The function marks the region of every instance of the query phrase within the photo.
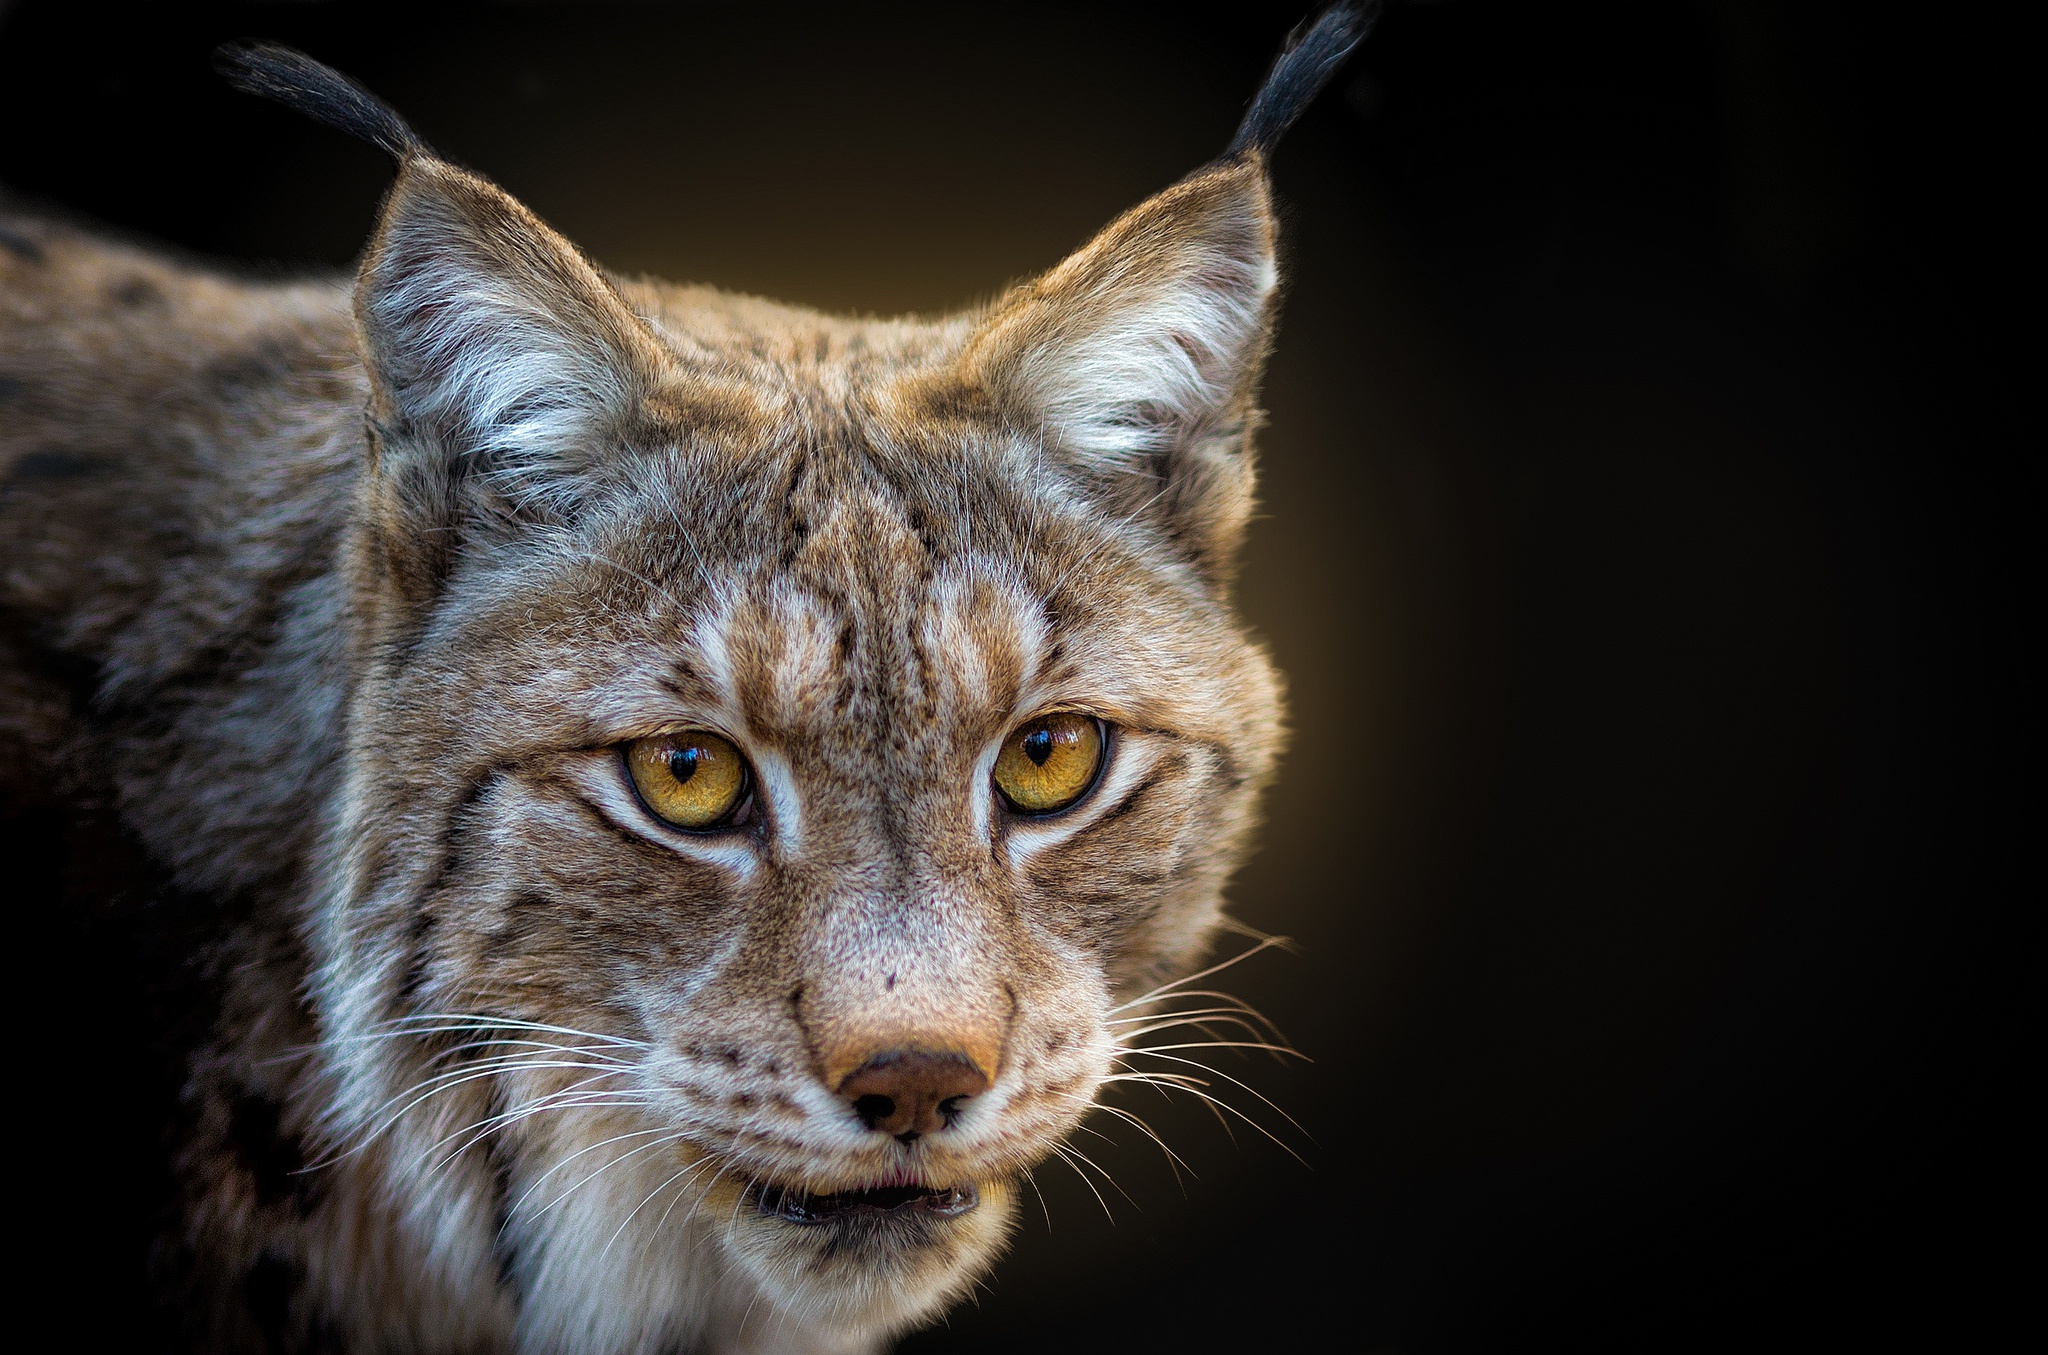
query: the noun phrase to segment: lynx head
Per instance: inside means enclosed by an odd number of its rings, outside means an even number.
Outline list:
[[[330,809],[331,888],[315,912],[316,996],[337,1097],[336,1139],[366,1144],[391,1175],[390,1203],[461,1268],[465,1219],[497,1238],[530,1345],[593,1348],[682,1340],[719,1319],[720,1293],[858,1341],[902,1327],[953,1296],[1001,1245],[1017,1175],[1055,1149],[1117,1066],[1127,1002],[1198,963],[1281,742],[1279,680],[1230,607],[1231,566],[1252,505],[1252,434],[1278,279],[1265,150],[1363,27],[1340,9],[1285,55],[1230,154],[1123,215],[1059,266],[981,309],[938,321],[850,321],[712,291],[611,278],[496,186],[429,153],[393,115],[325,68],[275,48],[240,54],[237,78],[385,144],[400,169],[359,277],[356,306],[372,436],[348,545],[354,652],[345,779]]]

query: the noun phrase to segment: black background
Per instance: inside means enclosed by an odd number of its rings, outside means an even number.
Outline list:
[[[2000,829],[1957,811],[1976,785],[1985,689],[1956,675],[1992,602],[1957,580],[2010,567],[1971,457],[1990,439],[1974,397],[2012,363],[1958,319],[1973,256],[1931,244],[1968,207],[1966,178],[1946,52],[1995,35],[1917,32],[1903,7],[1446,2],[1400,5],[1276,156],[1291,279],[1262,445],[1265,509],[1248,552],[1242,600],[1291,679],[1294,740],[1259,853],[1232,892],[1239,917],[1299,942],[1232,975],[1314,1063],[1224,1065],[1299,1123],[1232,1087],[1226,1094],[1308,1165],[1239,1124],[1234,1145],[1201,1110],[1130,1098],[1198,1174],[1177,1184],[1158,1152],[1108,1118],[1081,1145],[1118,1183],[1095,1190],[1055,1165],[1041,1169],[1014,1252],[977,1296],[907,1350],[1343,1348],[1392,1351],[1882,1345],[1958,1341],[2002,1285],[1989,1261],[1953,1283],[1976,1234],[1950,1206],[1988,1190],[1983,993],[1960,959]],[[1120,210],[1216,153],[1298,9],[1294,4],[954,6],[156,4],[21,0],[0,12],[0,183],[143,235],[273,270],[347,266],[369,228],[387,173],[377,155],[219,86],[206,55],[224,37],[270,36],[301,45],[386,94],[439,149],[493,176],[608,265],[860,312],[940,311],[1049,265]],[[62,1054],[42,1050],[26,1220],[49,1245],[39,1277],[92,1293],[73,1310],[81,1341],[130,1331],[146,1150],[120,1050],[144,1010],[89,914],[100,865],[47,814],[14,815],[5,845],[66,1019]]]

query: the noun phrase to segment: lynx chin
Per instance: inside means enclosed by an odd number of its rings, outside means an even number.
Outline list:
[[[1253,502],[1252,434],[1278,289],[1268,152],[1370,26],[1370,8],[1343,3],[1297,32],[1224,155],[1115,220],[1061,264],[981,308],[940,319],[863,320],[606,272],[487,179],[438,156],[369,92],[304,55],[269,45],[223,51],[229,80],[382,147],[397,172],[354,280],[255,281],[118,243],[0,198],[0,792],[61,798],[111,814],[205,921],[189,955],[218,993],[181,1066],[174,1208],[156,1249],[156,1284],[177,1343],[192,1350],[868,1351],[943,1310],[1003,1249],[1023,1172],[1054,1154],[1114,1078],[1176,1079],[1136,1044],[1200,1006],[1198,972],[1282,741],[1279,677],[1232,609],[1233,564]]]

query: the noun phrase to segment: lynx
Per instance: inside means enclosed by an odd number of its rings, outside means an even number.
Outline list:
[[[943,1310],[1002,1250],[1021,1174],[1056,1150],[1201,963],[1282,741],[1280,679],[1231,606],[1233,561],[1253,503],[1252,430],[1278,288],[1268,151],[1365,32],[1367,11],[1329,10],[1286,48],[1224,155],[1119,218],[1060,265],[982,307],[938,320],[850,320],[710,289],[609,275],[490,181],[433,153],[391,109],[310,57],[268,45],[225,54],[229,79],[382,147],[397,172],[355,280],[257,281],[128,246],[13,204],[0,222],[0,780],[110,808],[179,891],[207,900],[218,920],[190,961],[219,983],[218,1016],[184,1063],[177,1208],[157,1248],[154,1281],[187,1348],[465,1351],[870,1350]]]

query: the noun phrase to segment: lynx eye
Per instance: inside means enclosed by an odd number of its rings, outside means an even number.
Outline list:
[[[1027,814],[1051,813],[1076,803],[1093,785],[1102,764],[1105,741],[1101,722],[1090,716],[1074,712],[1051,712],[1027,722],[1008,734],[993,768],[992,777],[999,791],[1014,809]]]
[[[636,740],[625,748],[625,761],[633,784],[646,808],[660,819],[678,828],[698,831],[728,826],[745,806],[749,779],[747,765],[739,750],[727,739],[711,731],[694,730]]]

